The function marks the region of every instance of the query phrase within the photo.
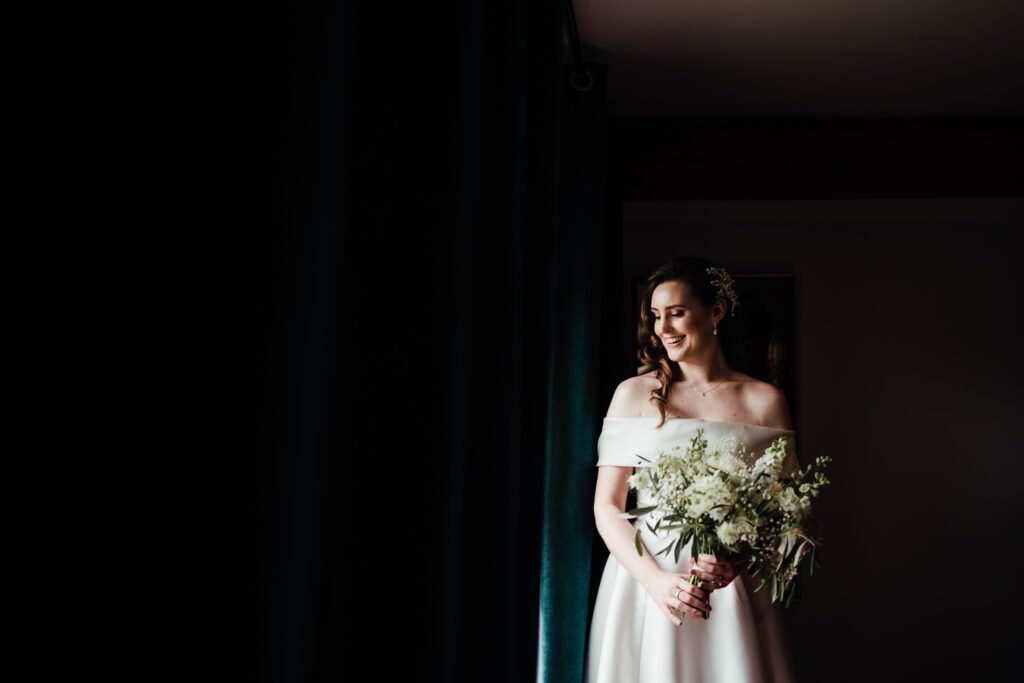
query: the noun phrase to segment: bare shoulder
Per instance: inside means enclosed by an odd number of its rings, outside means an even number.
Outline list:
[[[744,392],[752,413],[759,416],[761,424],[768,427],[773,427],[781,429],[793,429],[792,420],[787,400],[783,391],[773,384],[751,378],[751,381],[745,383]]]
[[[612,397],[606,417],[637,417],[641,415],[644,403],[650,395],[651,390],[650,385],[651,379],[644,375],[627,378],[619,383]]]

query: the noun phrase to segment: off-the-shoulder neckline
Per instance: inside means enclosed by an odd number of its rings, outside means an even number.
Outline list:
[[[795,430],[772,427],[740,422],[717,420],[709,420],[702,418],[683,418],[671,416],[666,416],[666,423],[671,421],[686,422],[702,422],[714,424],[737,425],[758,429],[785,432],[790,432],[795,433]],[[603,420],[660,420],[660,416],[637,416],[609,417],[605,416]]]

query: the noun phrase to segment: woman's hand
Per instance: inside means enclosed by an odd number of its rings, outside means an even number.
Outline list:
[[[714,589],[723,588],[729,585],[739,573],[740,567],[724,557],[720,559],[710,554],[699,554],[696,565],[691,567],[689,571],[691,575],[699,576],[705,582]],[[693,564],[692,557],[689,562]]]
[[[662,571],[645,582],[644,587],[661,610],[676,626],[682,625],[680,614],[687,614],[696,618],[705,619],[705,613],[710,613],[709,598],[712,588],[706,581],[694,586],[684,574]]]

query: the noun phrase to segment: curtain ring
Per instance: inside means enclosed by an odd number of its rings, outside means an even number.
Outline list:
[[[586,92],[593,86],[594,80],[593,76],[589,69],[584,68],[583,72],[588,79],[585,87],[579,87],[576,82],[576,77],[580,72],[573,70],[570,75],[570,83],[574,89],[580,92]]]

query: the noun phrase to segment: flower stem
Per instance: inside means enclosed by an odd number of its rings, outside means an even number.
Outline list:
[[[691,575],[687,577],[691,584],[696,586],[700,583],[702,579],[696,575]],[[709,613],[703,611],[702,618],[706,621],[709,617]],[[710,592],[709,594],[709,602],[710,600]]]

